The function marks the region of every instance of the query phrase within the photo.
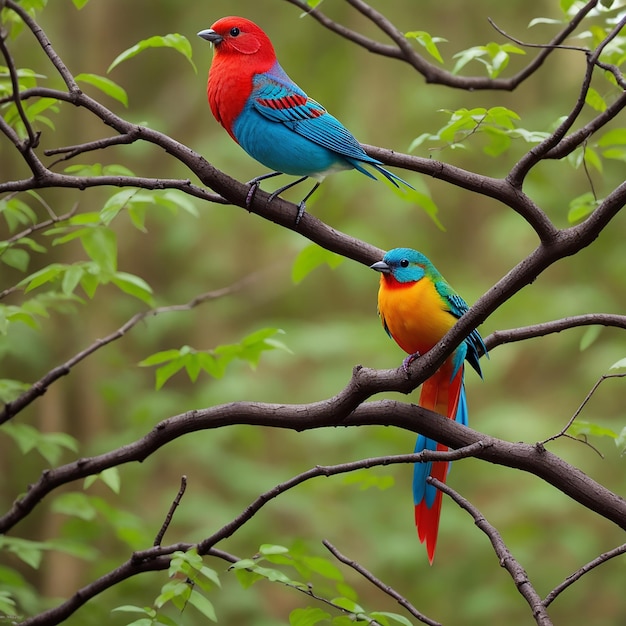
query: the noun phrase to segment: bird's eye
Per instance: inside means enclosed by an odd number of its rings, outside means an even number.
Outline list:
[[[240,29],[236,27],[232,27],[230,31],[230,35],[233,37],[237,37],[240,33]]]
[[[402,259],[399,264],[402,268],[405,268],[409,266],[409,261],[406,259]]]

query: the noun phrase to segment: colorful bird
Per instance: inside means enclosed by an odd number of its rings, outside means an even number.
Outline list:
[[[432,349],[468,309],[468,305],[449,285],[427,257],[417,251],[407,248],[396,248],[386,253],[382,261],[373,264],[371,268],[381,273],[378,301],[378,310],[384,329],[409,356],[402,362],[405,370],[414,359]],[[464,384],[464,360],[468,361],[482,378],[479,357],[487,352],[480,334],[475,329],[434,374],[423,383],[419,401],[420,406],[467,425],[468,415]],[[413,481],[413,493],[415,509],[415,521],[420,541],[426,545],[429,562],[433,562],[438,532],[442,493],[426,481],[429,475],[445,483],[450,462],[415,463]],[[416,453],[426,450],[449,450],[446,446],[419,434],[415,448]]]
[[[372,178],[376,178],[362,164],[368,164],[399,188],[399,182],[413,189],[408,183],[382,167],[381,162],[369,156],[350,132],[318,103],[310,98],[288,76],[277,61],[273,45],[261,28],[245,18],[231,16],[217,20],[210,29],[199,31],[198,36],[213,43],[215,51],[208,79],[207,92],[209,104],[214,117],[250,156],[274,171],[251,180],[247,200],[249,205],[261,180],[281,174],[297,175],[299,179],[277,190],[270,195],[270,200],[309,177],[317,181],[315,185],[300,203],[296,225],[305,211],[305,203],[326,176],[337,171],[353,168]]]

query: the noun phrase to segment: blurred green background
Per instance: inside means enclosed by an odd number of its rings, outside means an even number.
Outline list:
[[[349,260],[334,270],[320,267],[295,287],[290,278],[292,262],[307,240],[237,208],[196,202],[200,217],[153,209],[141,234],[123,214],[113,224],[120,241],[120,269],[142,276],[153,286],[158,304],[176,304],[258,273],[245,290],[184,313],[171,313],[148,321],[83,362],[16,419],[47,431],[67,431],[80,440],[79,455],[66,454],[65,461],[104,452],[139,438],[161,419],[187,410],[240,400],[301,404],[327,398],[344,388],[356,363],[378,368],[397,367],[405,355],[384,334],[376,315],[377,274]],[[240,14],[258,22],[272,38],[285,71],[364,142],[405,151],[416,136],[439,129],[447,119],[440,109],[504,106],[516,110],[524,128],[546,131],[574,105],[584,70],[583,55],[561,51],[515,92],[466,92],[428,84],[408,65],[375,56],[334,35],[282,0],[218,0],[190,3],[173,0],[92,0],[78,12],[69,0],[56,0],[40,15],[40,24],[71,71],[104,74],[114,57],[143,38],[177,32],[189,37],[198,74],[182,56],[169,49],[149,50],[115,68],[109,76],[129,92],[129,109],[89,88],[84,89],[130,121],[149,125],[190,146],[232,177],[245,181],[265,171],[235,144],[211,116],[204,93],[212,49],[194,34],[226,14]],[[151,543],[185,474],[189,486],[164,542],[199,541],[241,512],[259,493],[311,467],[413,450],[414,434],[390,428],[331,429],[299,433],[250,427],[232,427],[184,436],[137,465],[121,467],[122,489],[118,497],[99,484],[89,490],[126,514],[81,521],[53,513],[50,496],[13,534],[33,539],[68,537],[83,540],[97,550],[90,560],[49,552],[37,572],[12,559],[3,564],[18,568],[35,591],[22,597],[24,613],[55,603]],[[395,466],[372,471],[395,479],[393,488],[361,490],[339,478],[310,481],[267,505],[249,524],[219,547],[243,557],[255,554],[260,543],[303,544],[311,553],[326,556],[324,537],[404,595],[425,614],[446,624],[520,624],[534,621],[482,532],[450,501],[444,503],[436,562],[431,569],[414,530],[410,490],[411,468]],[[328,178],[307,208],[335,228],[385,249],[405,245],[423,250],[470,304],[537,245],[536,236],[520,217],[499,203],[412,173],[399,173],[414,185],[425,185],[440,208],[441,231],[422,211],[354,171]],[[590,348],[580,351],[584,328],[497,348],[483,365],[485,381],[467,373],[471,427],[506,440],[532,442],[551,436],[565,424],[597,379],[626,352],[623,332],[605,328]],[[586,562],[624,541],[623,532],[530,475],[472,460],[456,462],[448,482],[494,523],[542,596]],[[555,266],[497,311],[481,328],[481,334],[587,312],[624,312],[624,215],[620,215],[588,250]],[[404,31],[423,30],[449,40],[439,46],[450,70],[456,51],[500,39],[486,18],[523,40],[549,41],[555,26],[526,27],[534,16],[561,17],[557,2],[474,2],[371,2]],[[43,322],[43,334],[22,326],[2,342],[2,376],[31,382],[120,325],[143,306],[112,288],[103,287],[73,315],[56,315]],[[180,373],[156,393],[153,370],[136,365],[154,352],[188,344],[200,350],[235,341],[264,326],[281,328],[290,351],[264,353],[257,371],[235,362],[221,381],[202,375],[195,385]],[[584,577],[549,608],[555,624],[626,624],[623,560],[616,559]],[[299,593],[263,582],[245,592],[220,561],[208,563],[221,573],[222,591],[211,596],[221,623],[264,625],[286,623],[290,609],[309,604]],[[524,188],[558,226],[566,227],[569,201],[590,189],[585,173],[566,162],[548,162],[535,169]],[[165,572],[135,577],[101,595],[68,620],[67,624],[125,624],[129,616],[108,612],[120,604],[150,605],[166,579]],[[568,439],[551,443],[549,448],[618,494],[624,494],[624,460],[610,438],[592,440],[605,457]],[[123,163],[138,175],[185,178],[189,174],[158,148],[137,144],[80,156],[76,162]],[[490,176],[504,176],[529,146],[519,142],[497,160],[483,155],[478,136],[462,151],[425,144],[415,151]],[[0,436],[0,499],[3,511],[47,465],[39,456],[21,454],[5,435]],[[56,133],[44,128],[40,150],[109,136],[111,131],[85,112],[64,104],[54,119]],[[603,384],[580,417],[619,432],[624,424],[624,383],[614,379]],[[79,211],[98,211],[113,191],[108,189],[42,191],[43,198],[60,214],[79,202]],[[11,45],[17,63],[49,76],[50,87],[62,84],[27,32]],[[327,0],[321,7],[331,18],[379,40],[383,37],[347,3]],[[400,611],[394,602],[347,570],[343,571],[366,609]],[[624,163],[606,161],[603,175],[591,173],[600,198],[624,179]],[[2,178],[27,174],[7,142],[0,144]],[[65,263],[85,257],[78,243],[52,251]],[[205,623],[189,608],[179,623]],[[3,289],[22,276],[3,269]],[[513,57],[507,76],[528,61]],[[476,63],[465,72],[482,73]],[[79,483],[61,491],[81,490]]]

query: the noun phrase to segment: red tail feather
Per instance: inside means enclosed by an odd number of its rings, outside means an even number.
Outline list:
[[[452,364],[448,361],[430,378],[423,383],[419,405],[425,408],[445,416],[451,419],[455,419],[463,380],[463,367],[451,381]],[[442,500],[442,493],[437,489],[433,505],[429,508],[427,504],[427,499],[423,498],[421,502],[415,506],[415,521],[420,541],[425,543],[430,564],[433,562],[437,539]],[[449,462],[433,462],[429,475],[438,480],[445,483],[449,466]],[[443,451],[449,450],[447,446],[437,443],[436,449]]]

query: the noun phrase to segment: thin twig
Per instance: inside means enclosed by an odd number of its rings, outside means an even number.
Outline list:
[[[183,475],[181,478],[181,482],[179,490],[169,509],[162,525],[153,542],[153,546],[160,546],[163,538],[173,518],[174,513],[179,505],[187,487],[187,476]]]
[[[237,517],[211,536],[195,544],[182,542],[166,546],[157,546],[141,551],[137,551],[123,564],[80,589],[70,598],[56,607],[43,612],[22,622],[26,626],[41,626],[60,623],[74,613],[89,600],[126,579],[147,571],[160,571],[168,568],[171,554],[177,551],[188,551],[195,548],[200,555],[217,556],[233,563],[240,559],[216,549],[213,545],[226,538],[250,520],[255,514],[275,497],[305,481],[318,476],[329,476],[380,465],[413,462],[417,460],[455,460],[471,455],[484,448],[482,441],[476,444],[448,452],[425,451],[418,454],[374,458],[336,466],[316,467],[274,487],[257,498]],[[304,588],[293,585],[287,585],[347,613],[353,614],[314,593],[310,587]]]
[[[590,87],[595,65],[605,47],[617,36],[626,24],[626,18],[623,18],[605,37],[592,52],[587,53],[587,65],[585,74],[580,88],[578,97],[571,111],[552,134],[524,155],[510,171],[507,180],[516,188],[521,189],[524,180],[529,171],[563,140],[578,118],[585,104],[588,91]]]
[[[471,457],[484,450],[484,444],[481,440],[477,442],[451,451],[431,451],[425,450],[419,453],[370,458],[352,462],[328,466],[317,466],[273,487],[255,499],[240,515],[211,536],[201,542],[198,546],[198,554],[203,554],[217,543],[230,536],[247,522],[263,507],[271,500],[300,484],[317,477],[326,477],[353,472],[357,470],[387,465],[434,461],[451,461]]]
[[[498,330],[485,337],[485,344],[489,350],[501,345],[545,336],[554,333],[559,333],[565,330],[595,325],[620,328],[626,330],[626,315],[598,313],[592,313],[568,317],[555,320],[512,329]]]
[[[6,31],[0,28],[0,50],[5,60],[9,73],[12,88],[12,92],[9,97],[15,105],[19,116],[26,130],[28,137],[28,141],[24,144],[16,146],[23,152],[36,147],[39,141],[39,134],[34,131],[27,115],[23,107],[19,87],[19,79],[13,59],[6,45]]]
[[[600,555],[566,578],[561,584],[556,587],[547,595],[543,601],[543,605],[547,607],[566,589],[588,572],[600,565],[615,557],[626,554],[626,543]]]
[[[567,24],[539,51],[538,55],[516,74],[508,78],[501,77],[493,78],[482,76],[459,76],[430,63],[410,46],[403,33],[381,14],[361,0],[348,0],[349,3],[372,21],[382,32],[393,40],[395,45],[384,44],[369,38],[332,20],[317,8],[312,9],[306,0],[285,0],[301,9],[331,31],[373,53],[408,63],[425,78],[426,82],[470,91],[475,90],[503,90],[512,91],[537,71],[553,51],[557,50],[559,45],[578,28],[580,24],[597,5],[599,0],[591,0],[585,4]]]
[[[427,482],[452,498],[457,504],[471,515],[477,527],[487,535],[498,557],[501,566],[507,570],[514,582],[518,590],[527,602],[531,609],[535,620],[538,626],[552,626],[552,623],[538,594],[529,579],[525,570],[513,556],[496,528],[488,522],[479,510],[466,499],[444,483],[432,477],[428,477]]]
[[[563,428],[557,433],[548,438],[537,443],[537,445],[542,446],[551,441],[553,441],[565,435],[568,430],[577,418],[595,393],[598,388],[605,380],[613,378],[622,378],[626,377],[626,373],[617,373],[611,374],[603,375],[597,380],[582,402]],[[573,439],[580,441],[574,437]]]
[[[60,378],[70,373],[71,369],[86,358],[101,348],[124,336],[130,330],[144,319],[166,313],[188,311],[203,303],[229,295],[239,290],[257,278],[258,274],[253,274],[229,286],[201,294],[184,304],[164,306],[159,307],[137,313],[115,331],[103,338],[97,340],[89,346],[72,357],[62,364],[49,371],[16,399],[5,404],[3,409],[0,413],[0,424],[6,422],[32,403],[35,399],[44,394],[51,385]]]
[[[344,555],[332,544],[327,540],[323,540],[323,545],[341,562],[352,568],[386,594],[395,600],[412,615],[420,621],[431,626],[441,626],[440,623],[424,615],[415,607],[407,599],[394,589],[380,580],[360,564]]]

